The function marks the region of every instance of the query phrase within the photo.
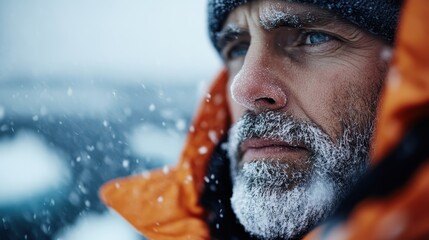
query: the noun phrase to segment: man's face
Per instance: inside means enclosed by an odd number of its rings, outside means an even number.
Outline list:
[[[229,153],[232,162],[233,188],[232,205],[238,218],[248,231],[260,237],[271,238],[277,237],[288,238],[302,235],[331,212],[334,206],[348,190],[354,181],[367,167],[369,146],[380,87],[386,71],[386,62],[380,58],[382,50],[387,47],[382,41],[350,24],[338,19],[332,14],[309,5],[289,3],[285,1],[254,1],[237,8],[231,13],[217,37],[218,45],[230,74],[230,107],[235,125],[230,132]]]

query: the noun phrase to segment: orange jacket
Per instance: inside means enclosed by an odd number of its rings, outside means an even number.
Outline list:
[[[204,220],[204,211],[199,202],[204,184],[203,180],[209,159],[215,147],[231,124],[226,99],[227,72],[223,70],[215,81],[201,105],[194,120],[192,130],[189,134],[177,167],[167,170],[159,170],[109,182],[101,189],[100,194],[103,201],[130,222],[137,230],[150,239],[209,239],[210,235],[208,227]],[[406,2],[399,30],[394,58],[382,98],[374,144],[373,165],[377,165],[400,141],[409,128],[418,120],[429,115],[429,44],[425,44],[429,38],[429,28],[425,26],[429,21],[429,9],[425,0],[411,0]],[[386,198],[367,199],[358,204],[348,219],[328,235],[328,239],[429,239],[429,167],[428,163],[415,173],[405,186]],[[321,239],[323,228],[319,228],[308,235],[305,239]]]
[[[133,225],[137,230],[150,239],[210,239],[209,228],[203,219],[204,211],[199,202],[204,184],[203,180],[209,159],[220,139],[224,136],[231,124],[227,104],[226,95],[227,75],[226,71],[222,71],[213,84],[201,105],[194,120],[178,164],[175,168],[154,171],[136,176],[111,181],[103,186],[100,193],[102,200],[109,206],[115,210]]]

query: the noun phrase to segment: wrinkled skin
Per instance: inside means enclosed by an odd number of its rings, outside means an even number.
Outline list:
[[[347,128],[353,128],[351,135],[355,131],[361,134],[371,134],[368,123],[374,121],[381,84],[386,74],[387,62],[381,58],[381,52],[389,46],[380,39],[352,25],[337,18],[330,13],[308,5],[287,3],[286,1],[254,1],[237,8],[230,14],[218,36],[218,47],[230,74],[229,82],[230,88],[229,103],[234,122],[238,121],[245,113],[256,115],[267,111],[284,113],[296,120],[312,124],[325,134],[334,144],[339,143]],[[235,150],[237,168],[241,169],[245,163],[275,160],[293,166],[293,170],[300,172],[311,171],[313,161],[309,161],[314,152],[298,142],[290,143],[281,143],[268,140],[266,141],[254,141],[244,147],[239,144]]]

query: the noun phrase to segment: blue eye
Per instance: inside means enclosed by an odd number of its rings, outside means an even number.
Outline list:
[[[249,46],[250,45],[246,44],[242,43],[243,44],[239,44],[231,48],[228,53],[228,59],[234,59],[246,56]]]
[[[305,39],[305,44],[308,45],[316,45],[320,44],[325,43],[333,39],[333,37],[327,34],[319,32],[315,32],[311,33],[308,33]]]

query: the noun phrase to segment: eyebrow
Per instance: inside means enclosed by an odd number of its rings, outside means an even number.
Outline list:
[[[216,48],[220,51],[229,43],[233,41],[237,40],[245,36],[249,36],[250,35],[248,30],[242,28],[235,24],[228,24],[226,27],[215,35],[215,40]]]
[[[280,27],[301,28],[309,28],[320,27],[325,26],[334,22],[343,25],[350,25],[345,22],[333,14],[327,12],[315,11],[305,11],[296,13],[292,13],[287,11],[275,11],[273,12],[268,12],[262,15],[260,21],[260,25],[266,30],[272,30]]]
[[[314,28],[326,26],[333,23],[340,27],[349,27],[353,25],[347,22],[333,14],[328,12],[315,10],[310,10],[294,13],[287,11],[282,11],[268,11],[260,16],[259,24],[266,30],[269,31],[282,27],[286,27],[299,29],[304,28]],[[220,51],[229,43],[239,39],[245,36],[250,36],[249,30],[239,27],[237,24],[231,23],[225,26],[222,30],[215,35],[215,45],[218,51]]]

